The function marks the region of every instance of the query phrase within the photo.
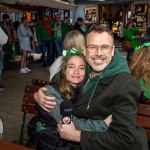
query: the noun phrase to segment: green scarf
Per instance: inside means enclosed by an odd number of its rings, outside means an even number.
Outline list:
[[[93,78],[90,79],[90,77],[88,81],[84,86],[83,89],[84,94],[86,92],[92,87],[94,88],[90,98],[89,101],[88,106],[88,108],[90,104],[95,91],[98,83],[100,80],[104,78],[113,76],[123,72],[127,72],[130,73],[130,72],[126,59],[121,56],[117,49],[115,49],[115,53],[113,57],[112,56],[112,60],[108,65],[103,71],[102,73],[98,75]]]

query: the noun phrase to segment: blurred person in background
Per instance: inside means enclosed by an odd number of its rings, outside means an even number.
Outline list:
[[[3,45],[7,43],[8,37],[1,27],[0,28],[0,91],[4,89],[4,87],[1,83],[1,76],[3,68],[3,48],[2,50]]]
[[[126,25],[124,32],[124,39],[130,41],[131,42],[131,46],[129,50],[127,52],[127,57],[126,58],[128,62],[130,61],[135,48],[138,46],[139,46],[138,38],[141,36],[139,36],[140,30],[137,28],[136,28],[133,21],[129,21]]]
[[[47,65],[50,66],[52,61],[52,29],[51,31],[52,26],[51,24],[48,16],[44,15],[43,17],[42,15],[42,19],[39,22],[39,23],[36,28],[36,33],[37,39],[40,43],[42,50],[42,59],[43,67],[46,67]],[[47,53],[47,61],[46,58],[46,51]]]
[[[18,27],[17,31],[18,39],[20,47],[21,53],[21,65],[20,63],[21,69],[20,67],[19,73],[23,74],[27,73],[31,71],[28,67],[27,69],[27,63],[26,59],[28,55],[28,52],[32,51],[31,50],[31,43],[30,38],[32,35],[31,31],[28,27],[28,21],[26,17],[22,17],[21,20],[21,22],[19,26]]]
[[[10,63],[13,58],[13,48],[14,36],[14,32],[12,24],[10,18],[8,14],[3,14],[2,19],[3,17],[3,21],[1,26],[3,30],[6,34],[8,36],[8,40],[6,44],[4,46],[3,44],[4,58],[3,60],[4,64],[4,69],[8,69],[6,68],[10,67]]]

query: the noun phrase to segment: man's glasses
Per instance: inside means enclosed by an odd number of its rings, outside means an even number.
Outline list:
[[[86,48],[87,51],[91,53],[95,53],[97,50],[101,49],[101,52],[105,54],[110,53],[112,46],[108,45],[87,45]]]

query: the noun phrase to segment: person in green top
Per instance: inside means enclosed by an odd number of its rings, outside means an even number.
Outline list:
[[[64,47],[63,42],[66,35],[69,31],[69,30],[65,22],[61,20],[60,16],[58,13],[55,17],[55,20],[53,24],[53,29],[54,31],[53,36],[57,52],[56,57],[56,58],[60,56],[62,56],[62,54]]]
[[[130,48],[127,52],[127,57],[126,58],[128,62],[129,62],[132,56],[133,52],[135,48],[135,47],[139,46],[138,38],[141,36],[139,36],[140,30],[135,27],[134,22],[130,21],[126,24],[126,26],[124,32],[124,39],[130,41],[131,43],[131,50]]]
[[[146,43],[145,43],[133,53],[133,58],[132,56],[130,67],[132,75],[137,79],[138,79],[142,92],[143,91],[145,98],[146,99],[150,99],[150,42]]]
[[[40,21],[39,22],[39,23],[36,28],[36,33],[37,39],[40,43],[42,47],[42,57],[43,67],[46,67],[47,65],[51,65],[52,61],[52,32],[51,28],[52,28],[50,23],[49,20],[48,16],[44,15]],[[45,57],[46,53],[47,51],[47,63]]]

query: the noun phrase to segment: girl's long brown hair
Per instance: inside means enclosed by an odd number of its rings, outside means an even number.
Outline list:
[[[146,46],[148,47],[143,47],[133,53],[133,56],[130,64],[129,65],[131,70],[131,74],[138,79],[142,79],[141,78],[144,80],[147,85],[150,85],[150,46]]]
[[[66,77],[67,63],[70,57],[71,58],[72,56],[67,56],[69,57],[64,57],[62,60],[60,68],[60,70],[54,77],[51,82],[55,82],[56,85],[60,91],[66,98],[68,100],[70,100],[73,96],[70,83],[67,81]],[[85,64],[87,64],[86,61],[86,59],[84,55],[77,55],[78,56],[82,58],[84,60]],[[75,56],[74,54],[73,57],[74,56]]]

